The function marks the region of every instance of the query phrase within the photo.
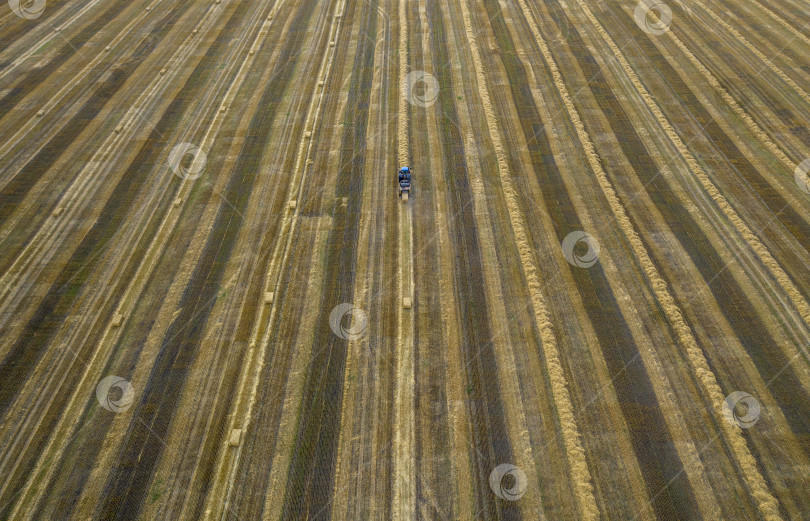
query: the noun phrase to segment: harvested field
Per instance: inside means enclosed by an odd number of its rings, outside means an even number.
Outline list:
[[[0,11],[0,409],[0,519],[378,520],[810,519],[810,4],[803,0],[447,0],[206,0],[11,0]],[[398,198],[397,171],[406,164],[413,170],[411,191]]]

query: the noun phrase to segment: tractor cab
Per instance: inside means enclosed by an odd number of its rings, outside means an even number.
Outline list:
[[[398,174],[399,190],[399,196],[403,198],[403,200],[407,201],[410,190],[411,184],[411,169],[407,166],[400,169]]]

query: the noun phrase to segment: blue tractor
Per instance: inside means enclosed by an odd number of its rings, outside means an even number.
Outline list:
[[[399,184],[399,195],[403,201],[407,201],[411,188],[411,169],[406,166],[399,170],[398,178]]]

